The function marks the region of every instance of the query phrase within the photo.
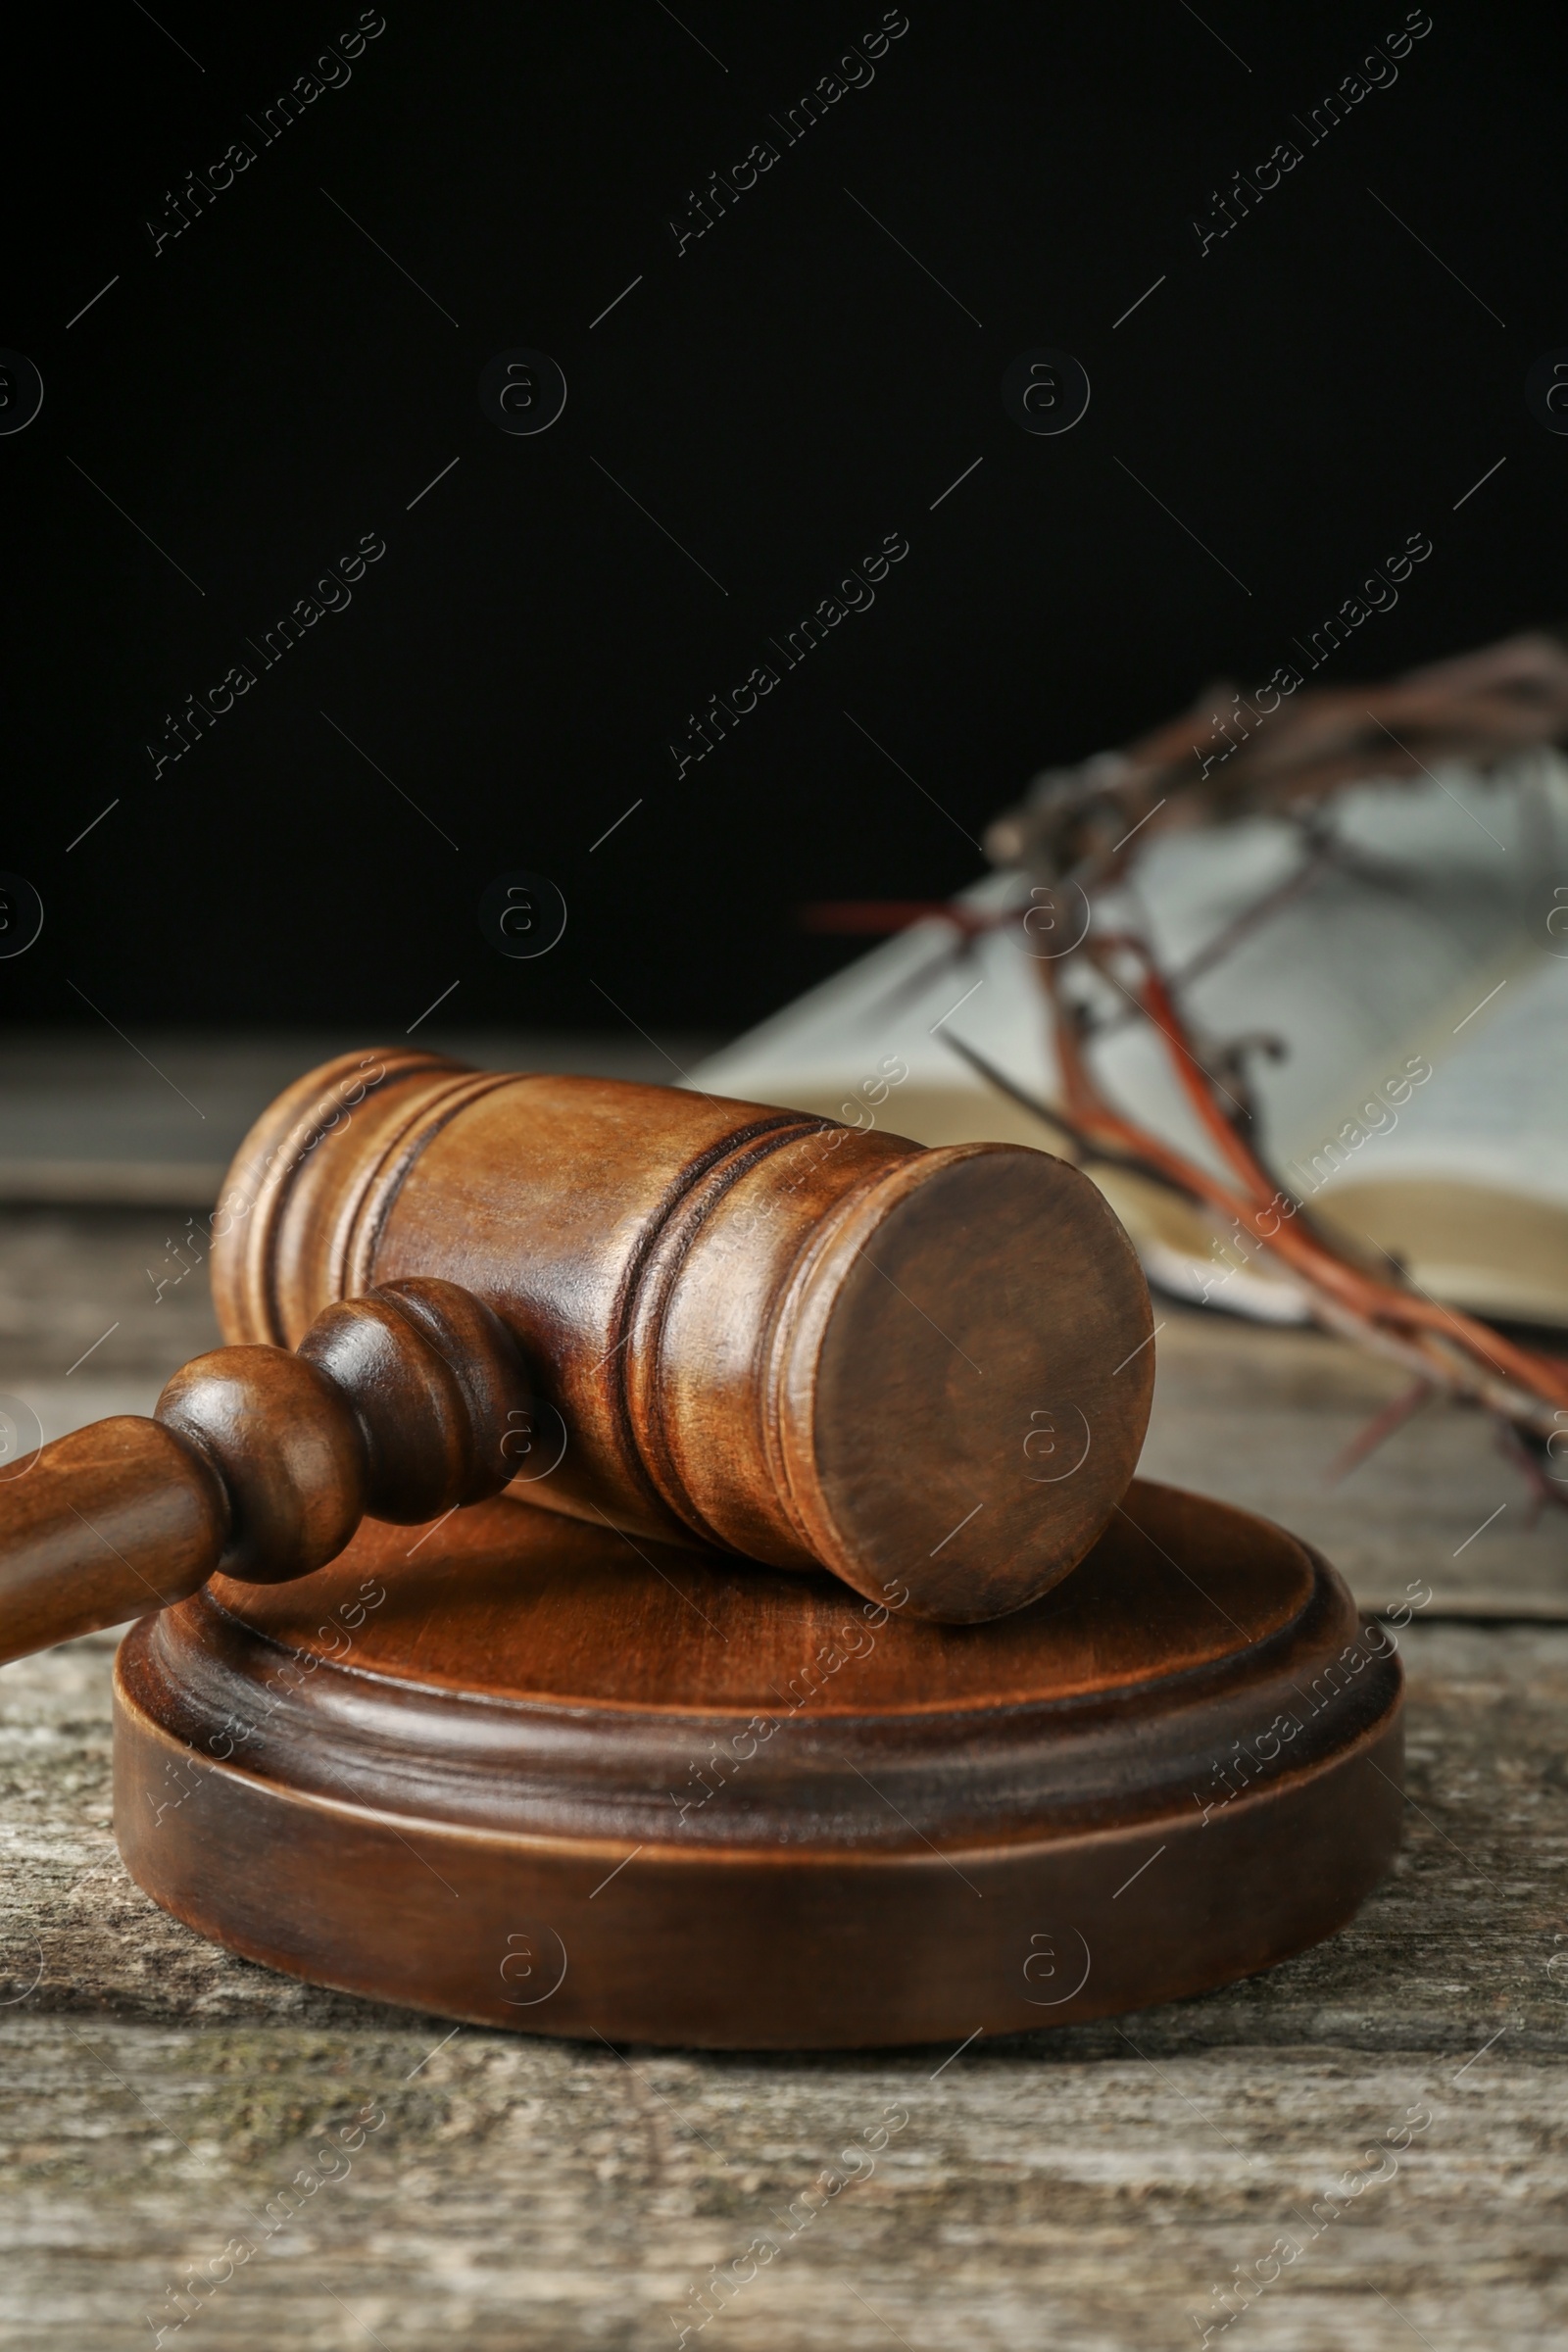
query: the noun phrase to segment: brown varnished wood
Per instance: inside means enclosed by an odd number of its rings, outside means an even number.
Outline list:
[[[1326,1638],[1350,1639],[1358,1621],[1343,1586],[1321,1587],[1307,1549],[1280,1532],[1172,1489],[1137,1484],[1078,1577],[985,1635],[912,1617],[903,1582],[891,1579],[880,1603],[863,1602],[822,1573],[798,1579],[713,1554],[639,1543],[553,1515],[523,1520],[510,1497],[447,1523],[437,1544],[420,1529],[367,1534],[333,1568],[292,1587],[246,1587],[220,1576],[211,1590],[216,1612],[285,1647],[328,1657],[342,1645],[316,1625],[323,1600],[355,1590],[370,1563],[392,1595],[355,1635],[354,1668],[466,1694],[480,1656],[484,1690],[507,1701],[688,1716],[694,1711],[738,1714],[789,1705],[789,1684],[820,1661],[812,1716],[939,1714],[956,1709],[1086,1701],[1183,1675],[1233,1670],[1240,1649],[1251,1675],[1260,1648],[1297,1629],[1325,1589],[1335,1596]],[[1205,1556],[1198,1583],[1180,1563],[1200,1547]]]
[[[1149,1299],[1131,1246],[1099,1193],[1078,1171],[1045,1153],[1001,1145],[924,1151],[904,1139],[779,1109],[595,1079],[479,1073],[424,1053],[393,1050],[330,1062],[280,1097],[241,1148],[215,1222],[214,1292],[230,1340],[292,1346],[323,1305],[388,1280],[432,1274],[460,1284],[497,1312],[526,1351],[565,1449],[548,1476],[529,1463],[530,1501],[665,1543],[696,1540],[795,1571],[824,1565],[873,1600],[890,1575],[906,1581],[910,1610],[953,1621],[984,1620],[1039,1596],[1076,1564],[1104,1525],[1137,1464],[1153,1379]]]
[[[328,1066],[273,1106],[224,1202],[220,1298],[234,1344],[184,1367],[146,1423],[124,1420],[44,1449],[12,1482],[0,1541],[0,1652],[149,1610],[122,1647],[117,1678],[116,1827],[132,1873],[171,1911],[245,1953],[322,1982],[521,2029],[678,2042],[849,2045],[1012,2030],[1166,1999],[1260,1968],[1342,1925],[1392,1855],[1399,1810],[1399,1668],[1329,1567],[1277,1529],[1169,1490],[1128,1484],[1151,1382],[1149,1299],[1121,1228],[1079,1173],[1040,1153],[985,1146],[943,1152],[776,1110],[584,1081],[499,1078],[415,1054]],[[539,1416],[555,1413],[566,1443],[539,1475]],[[529,1504],[502,1497],[520,1459]]]
[[[1144,1435],[1152,1368],[1147,1293],[1124,1234],[1088,1181],[1049,1155],[997,1146],[942,1152],[785,1112],[595,1081],[497,1078],[414,1053],[330,1065],[284,1095],[247,1144],[215,1222],[217,1298],[236,1346],[202,1356],[168,1383],[155,1416],[176,1446],[128,1445],[114,1506],[126,1541],[107,1549],[71,1495],[76,1452],[44,1448],[29,1465],[13,1545],[0,1513],[0,1656],[137,1612],[153,1591],[136,1554],[161,1545],[171,1511],[201,1517],[209,1542],[175,1579],[183,1592],[208,1565],[258,1583],[306,1575],[340,1551],[365,1513],[403,1522],[490,1493],[520,1465],[529,1500],[656,1539],[708,1543],[798,1571],[824,1563],[872,1599],[898,1575],[911,1611],[960,1623],[995,1616],[1046,1592],[1081,1558],[1120,1496]],[[520,1371],[519,1342],[544,1375],[538,1420]],[[43,1606],[45,1564],[55,1575],[55,1607]],[[553,1452],[540,1476],[542,1423]]]
[[[320,1311],[299,1344],[298,1353],[349,1401],[360,1426],[366,1460],[368,1511],[376,1518],[407,1525],[494,1494],[528,1446],[532,1425],[532,1390],[521,1355],[490,1309],[452,1283],[414,1277]]]
[[[489,1309],[450,1284],[427,1278],[396,1284],[323,1311],[294,1352],[265,1345],[223,1348],[192,1360],[167,1383],[151,1421],[125,1415],[53,1443],[21,1461],[0,1491],[0,1659],[159,1608],[194,1591],[214,1570],[261,1584],[306,1576],[341,1551],[368,1510],[390,1522],[416,1522],[495,1494],[510,1482],[531,1427],[531,1386],[513,1338]]]
[[[265,1346],[217,1349],[194,1359],[168,1382],[156,1408],[156,1419],[209,1463],[225,1490],[230,1508],[230,1536],[218,1564],[233,1576],[264,1582],[309,1573],[342,1550],[365,1513],[368,1491],[368,1465],[358,1418],[344,1392],[304,1357]]]
[[[1400,1809],[1399,1669],[1388,1635],[1363,1627],[1341,1581],[1316,1555],[1259,1520],[1166,1489],[1137,1484],[1076,1576],[1007,1619],[960,1627],[916,1619],[898,1582],[873,1602],[827,1579],[662,1545],[497,1499],[422,1531],[367,1524],[339,1560],[291,1586],[214,1585],[126,1637],[117,1683],[116,1824],[131,1873],[166,1908],[252,1958],[347,1988],[518,2030],[720,2046],[848,2046],[1021,2030],[1172,1998],[1262,1968],[1342,1926],[1393,1856]]]
[[[19,1656],[159,1608],[188,1595],[212,1573],[229,1537],[230,1513],[225,1490],[204,1460],[154,1420],[124,1414],[70,1434],[19,1462],[0,1491],[0,1660]]]

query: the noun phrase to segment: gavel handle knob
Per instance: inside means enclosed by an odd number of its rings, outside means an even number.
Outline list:
[[[294,1352],[270,1346],[231,1346],[193,1359],[166,1385],[152,1419],[120,1415],[56,1441],[17,1463],[0,1486],[0,1661],[158,1609],[190,1595],[215,1572],[261,1584],[309,1575],[343,1549],[366,1515],[412,1524],[501,1492],[517,1470],[507,1442],[529,1423],[530,1382],[516,1343],[493,1312],[458,1285],[427,1277],[387,1285],[322,1311]]]

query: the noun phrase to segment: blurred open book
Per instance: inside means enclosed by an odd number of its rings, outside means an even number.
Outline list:
[[[1380,783],[1347,789],[1332,804],[1334,859],[1250,930],[1241,918],[1302,864],[1300,834],[1274,817],[1153,837],[1124,889],[1096,904],[1095,923],[1139,923],[1171,977],[1235,929],[1234,944],[1180,994],[1201,1061],[1243,1037],[1278,1040],[1280,1056],[1251,1052],[1246,1065],[1259,1108],[1263,1149],[1287,1189],[1373,1262],[1384,1251],[1437,1298],[1494,1316],[1568,1326],[1568,763],[1540,753],[1484,777],[1457,767],[1412,785]],[[1057,1070],[1039,964],[1018,919],[959,952],[951,926],[929,919],[900,933],[701,1065],[689,1082],[710,1090],[868,1123],[934,1145],[994,1138],[1063,1151],[1061,1138],[975,1070],[956,1048],[966,1043],[1026,1096],[1055,1102]],[[1299,1320],[1305,1308],[1286,1271],[1174,1195],[1136,1176],[1090,1166],[1136,1239],[1151,1279],[1168,1292],[1269,1319]],[[1193,1157],[1220,1167],[1148,1023],[1115,1002],[1092,1051],[1098,1076],[1116,1103]],[[1027,881],[998,873],[965,893],[966,905],[999,912],[1027,904]]]

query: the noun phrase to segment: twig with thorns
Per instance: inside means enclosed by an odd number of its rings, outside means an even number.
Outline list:
[[[1392,1280],[1370,1271],[1319,1226],[1263,1159],[1245,1066],[1249,1051],[1278,1051],[1271,1039],[1241,1039],[1200,1060],[1179,1002],[1189,986],[1343,855],[1326,831],[1324,804],[1337,789],[1376,777],[1430,775],[1432,762],[1462,760],[1484,768],[1568,735],[1568,649],[1557,636],[1535,633],[1417,670],[1380,687],[1303,690],[1261,719],[1243,743],[1216,754],[1206,695],[1192,710],[1127,748],[1040,777],[1024,804],[990,826],[985,845],[995,863],[1029,877],[1036,945],[1078,895],[1085,903],[1119,882],[1155,833],[1263,813],[1286,816],[1301,829],[1303,861],[1167,979],[1147,939],[1133,930],[1094,933],[1035,959],[1061,1073],[1060,1103],[1043,1103],[961,1039],[943,1031],[943,1042],[992,1085],[1038,1117],[1079,1161],[1140,1176],[1221,1217],[1286,1267],[1312,1316],[1321,1326],[1404,1368],[1413,1385],[1351,1442],[1333,1472],[1344,1477],[1434,1395],[1490,1412],[1505,1449],[1525,1472],[1537,1501],[1568,1506],[1568,1490],[1546,1471],[1550,1447],[1568,1448],[1568,1361],[1517,1344],[1485,1321],[1433,1300],[1396,1265]],[[1177,1082],[1214,1151],[1222,1175],[1178,1149],[1113,1103],[1091,1067],[1089,1043],[1130,1019],[1144,1020],[1158,1036]],[[987,932],[1018,922],[1018,908],[995,913],[956,904],[869,903],[808,908],[813,929],[888,933],[936,916],[956,934],[950,955],[964,958]],[[1099,1015],[1073,975],[1089,971],[1126,1002]]]

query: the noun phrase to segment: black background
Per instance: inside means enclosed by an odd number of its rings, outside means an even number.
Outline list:
[[[1407,14],[1402,7],[989,7],[909,0],[909,30],[706,237],[678,255],[666,224],[714,168],[726,172],[883,12],[850,7],[661,6],[386,8],[386,28],[330,90],[156,258],[144,222],[302,73],[358,9],[208,9],[163,0],[155,24],[133,5],[50,11],[7,77],[8,264],[0,337],[43,371],[43,412],[0,449],[9,607],[0,864],[34,881],[48,909],[38,946],[0,967],[0,1020],[91,1022],[74,983],[122,1025],[349,1021],[399,1032],[455,979],[464,1022],[592,1024],[739,1028],[855,951],[801,932],[794,909],[817,896],[945,896],[982,869],[974,837],[1034,770],[1128,738],[1218,674],[1259,679],[1414,530],[1436,543],[1399,601],[1336,657],[1339,676],[1374,675],[1558,614],[1568,444],[1531,422],[1521,389],[1531,360],[1567,339],[1560,31],[1547,15],[1436,1],[1430,33],[1232,235],[1200,257],[1191,223],[1238,167],[1248,172]],[[709,760],[677,781],[667,743],[893,530],[909,556]],[[369,530],[387,555],[188,756],[155,781],[145,745]],[[571,909],[562,946],[536,962],[504,961],[474,921],[484,884],[514,865],[554,877]],[[1003,369],[1035,344],[1075,353],[1094,383],[1089,415],[1060,439],[1026,436],[1002,410]],[[480,415],[475,381],[491,355],[520,344],[558,359],[570,398],[551,432],[511,438]]]

